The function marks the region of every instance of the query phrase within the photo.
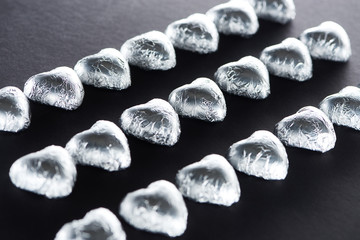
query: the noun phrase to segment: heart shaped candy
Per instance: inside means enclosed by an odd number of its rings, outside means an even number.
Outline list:
[[[180,122],[177,114],[172,107],[167,101],[160,99],[154,99],[149,102],[126,109],[122,114],[120,118],[120,124],[122,129],[128,134],[130,134],[138,138],[154,143],[162,145],[172,146],[178,141],[181,132],[180,127]]]
[[[169,96],[169,101],[179,115],[195,118],[212,122],[221,121],[225,118],[226,114],[226,106],[225,99],[221,91],[215,82],[207,78],[198,78],[191,83],[182,86],[172,91]]]
[[[253,7],[249,3],[245,1],[229,1],[229,2],[217,5],[209,10],[206,14],[215,24],[219,32],[228,35],[232,34],[239,35],[245,37],[249,37],[253,35],[258,31],[259,25],[257,17]]]
[[[336,23],[331,21],[327,21],[320,24],[319,26],[307,29],[301,34],[300,39],[309,49],[311,56],[315,58],[336,61],[344,62],[348,61],[351,55],[351,47],[350,40],[346,32],[343,27]]]
[[[241,172],[258,177],[261,177],[267,180],[281,180],[285,178],[287,174],[289,162],[285,148],[278,138],[269,131],[261,130],[255,132],[249,137],[235,143],[229,148],[228,155],[228,159],[235,169]]]
[[[126,235],[122,228],[120,221],[117,218],[111,211],[105,208],[98,208],[87,212],[83,219],[73,221],[65,224],[59,231],[56,235],[55,240],[87,240],[91,239],[106,240],[126,240]]]
[[[188,212],[185,203],[181,194],[173,184],[164,180],[160,180],[150,184],[147,188],[137,190],[126,195],[120,205],[119,213],[127,222],[136,228],[152,232],[165,234],[171,237],[174,237],[182,235],[186,229]]]
[[[176,181],[180,191],[183,195],[201,203],[205,202],[222,205],[229,206],[238,201],[239,201],[241,191],[238,179],[234,170],[227,160],[221,156],[216,154],[212,154],[205,157],[200,161],[189,165],[181,169],[176,176]]]
[[[66,149],[77,163],[99,167],[109,171],[115,171],[129,167],[131,160],[128,142],[126,137],[120,129],[113,123],[109,121],[99,120],[89,129],[77,134],[73,137],[70,140],[66,145]]]
[[[248,0],[248,1],[254,8],[256,12],[258,17],[264,19],[284,24],[294,19],[296,15],[296,11],[295,6],[293,0]]]
[[[83,86],[78,76],[74,70],[68,67],[59,67],[47,72],[41,73],[33,76],[28,79],[25,84],[24,88],[24,92],[27,97],[32,100],[45,104],[61,108],[68,110],[73,110],[77,108],[81,105],[84,95],[84,91]]]
[[[151,31],[132,38],[126,41],[122,46],[120,51],[125,57],[129,62],[132,65],[148,70],[167,70],[173,68],[176,64],[176,60],[175,51],[172,44],[167,36],[161,32],[157,31]]]
[[[299,81],[304,81],[310,79],[312,76],[312,61],[309,52],[307,48],[302,42],[295,38],[287,38],[279,44],[268,47],[263,50],[261,54],[260,58],[264,63],[267,67],[270,73],[277,76]]]
[[[49,146],[37,152],[31,153],[20,158],[13,163],[10,169],[9,175],[13,184],[19,188],[52,198],[64,197],[70,194],[76,179],[77,171],[70,155],[65,149],[59,146]]]
[[[360,131],[360,88],[352,86],[347,86],[338,93],[327,96],[320,104],[320,108],[329,118],[334,124],[350,127]]]
[[[121,53],[117,50],[113,48],[108,48],[100,50],[100,52],[83,58],[77,62],[74,68],[82,83],[95,86],[95,87],[112,89],[121,90],[127,88],[131,85],[130,72],[129,66],[127,61]]]
[[[323,152],[329,151],[331,149],[335,147],[336,137],[333,125],[327,116],[320,110],[316,108],[311,106],[307,106],[302,108],[296,113],[290,116],[286,117],[276,124],[275,128],[275,132],[278,137],[285,145],[308,149],[311,150]]]
[[[27,128],[30,124],[30,120],[31,116],[29,102],[27,98],[21,90],[16,87],[8,86],[0,89],[0,131],[17,132]]]
[[[214,52],[218,49],[219,35],[217,29],[215,25],[210,18],[203,14],[197,13],[191,15],[187,18],[176,21],[170,24],[166,29],[165,33],[170,39],[174,46],[180,49],[187,50],[204,54]]]
[[[240,59],[239,61],[235,62],[228,63],[220,67],[216,72],[214,76],[215,82],[219,85],[221,89],[229,93],[250,98],[257,99],[263,99],[267,97],[270,93],[270,89],[269,74],[266,67],[260,60],[256,58],[251,56],[247,56]]]

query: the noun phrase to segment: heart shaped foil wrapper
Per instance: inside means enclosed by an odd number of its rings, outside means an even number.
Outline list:
[[[99,120],[89,129],[77,134],[73,137],[70,140],[66,145],[66,149],[70,154],[75,162],[81,164],[99,167],[109,171],[115,171],[129,167],[131,162],[130,151],[127,139],[121,129],[112,122],[103,120]]]
[[[336,140],[336,135],[334,130],[333,125],[328,117],[319,109],[311,106],[307,106],[302,108],[294,114],[286,117],[276,124],[275,128],[275,132],[277,136],[285,145],[312,150],[315,151],[324,152],[328,151],[333,148],[334,148]]]
[[[218,48],[219,36],[217,29],[215,25],[209,17],[203,14],[197,13],[191,15],[187,18],[176,21],[170,24],[166,29],[165,33],[169,38],[175,47],[181,49],[199,53],[204,54],[215,52]]]
[[[33,76],[29,78],[26,82],[24,86],[24,92],[26,96],[30,99],[34,101],[68,110],[73,110],[79,107],[83,100],[84,95],[84,91],[83,86],[78,76],[74,70],[68,67],[59,67],[47,72],[41,73]]]
[[[173,108],[167,101],[160,99],[154,99],[146,103],[138,105],[127,109],[123,112],[120,118],[120,124],[125,133],[130,134],[140,139],[146,140],[152,143],[163,145],[172,146],[178,141],[181,133],[180,127],[180,123],[178,115]]]
[[[126,195],[120,205],[120,215],[130,224],[138,229],[145,230],[150,232],[159,233],[173,237],[182,235],[186,229],[188,212],[185,203],[181,194],[173,184],[164,180],[160,180],[150,184],[147,188],[137,190]]]
[[[146,70],[167,70],[173,68],[176,64],[176,60],[175,51],[173,46],[170,40],[166,35],[161,32],[157,31],[151,31],[132,38],[126,41],[122,46],[120,51],[125,57],[129,62],[132,65],[142,68]]]
[[[131,85],[130,70],[128,63],[124,56],[117,50],[112,48],[106,48],[97,53],[83,58],[76,63],[74,69],[83,84],[91,85],[96,87],[103,88],[119,90],[126,89]]]
[[[319,26],[307,29],[300,35],[300,39],[308,48],[312,57],[319,59],[329,60],[333,61],[344,62],[348,61],[352,53],[350,40],[348,35],[342,26],[334,22],[331,21],[327,21],[320,24]]]
[[[248,0],[248,1],[254,8],[259,18],[276,22],[283,24],[285,24],[294,19],[295,19],[296,14],[296,10],[295,5],[293,0]],[[234,0],[232,1],[236,1],[238,0]]]
[[[214,76],[215,81],[223,91],[240,96],[242,96],[254,99],[263,99],[267,97],[270,93],[270,89],[269,74],[266,67],[260,60],[256,58],[251,56],[241,58],[238,62],[231,62],[219,67]]]
[[[63,148],[59,146],[49,146],[37,152],[31,153],[20,158],[13,163],[10,169],[9,174],[11,181],[16,187],[42,195],[43,195],[49,198],[54,198],[65,197],[71,193],[76,179],[77,172],[72,159],[68,152]]]
[[[226,115],[227,110],[226,105],[225,99],[220,89],[215,82],[207,78],[198,78],[191,83],[182,86],[172,91],[169,96],[169,102],[173,107],[178,114],[182,116],[208,121],[210,122],[223,121]]]
[[[62,227],[56,235],[55,240],[83,240],[87,239],[116,240],[126,240],[126,235],[122,227],[120,222],[114,214],[109,210],[105,208],[98,208],[87,212],[84,218],[67,223]]]
[[[229,148],[228,155],[228,159],[229,161],[235,169],[241,172],[258,177],[261,177],[267,180],[280,180],[285,179],[286,175],[287,175],[289,162],[285,148],[279,139],[275,135],[268,131],[260,130],[255,132],[249,137],[235,143]]]
[[[199,161],[189,165],[181,169],[176,176],[176,181],[180,191],[183,195],[201,203],[205,202],[220,205],[229,206],[239,201],[241,192],[239,183],[235,171],[226,159],[220,155],[215,154],[211,154]]]
[[[267,68],[270,73],[276,76],[292,79],[292,80],[303,81],[309,80],[312,76],[312,62],[310,54],[306,46],[302,42],[297,39],[293,38],[287,38],[279,44],[274,45],[266,48],[261,52],[260,60],[263,61]]]
[[[360,131],[360,88],[352,86],[347,86],[338,93],[327,96],[320,104],[320,108],[329,118],[333,123],[339,125],[348,127],[353,128]]]
[[[249,3],[245,1],[229,1],[229,2],[218,5],[214,7],[207,11],[206,15],[214,22],[219,32],[228,35],[239,35],[245,37],[249,37],[255,34],[258,30],[259,26],[258,19],[253,7]]]
[[[10,132],[17,132],[21,130],[26,129],[30,125],[31,117],[29,102],[27,98],[21,90],[16,87],[8,86],[0,89],[0,130]]]

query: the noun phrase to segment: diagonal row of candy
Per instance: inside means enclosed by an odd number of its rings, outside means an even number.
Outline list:
[[[336,138],[332,124],[322,111],[313,107],[306,107],[301,109],[295,114],[285,118],[276,125],[276,136],[270,132],[262,130],[254,132],[250,137],[239,141],[230,146],[226,159],[220,155],[212,154],[205,157],[200,161],[189,165],[179,170],[176,179],[178,189],[171,183],[163,180],[152,183],[145,189],[141,189],[128,194],[121,203],[119,213],[126,221],[137,228],[153,232],[157,232],[174,237],[183,234],[186,228],[188,212],[181,194],[198,202],[230,206],[239,201],[241,192],[239,183],[234,169],[244,173],[269,180],[280,180],[285,178],[287,174],[289,163],[284,144],[324,152],[334,147]],[[102,120],[97,122],[89,129],[75,135],[66,145],[65,149],[58,146],[50,146],[40,151],[29,154],[15,161],[10,170],[10,178],[17,187],[53,198],[66,196],[71,193],[76,177],[76,169],[74,162],[81,164],[95,166],[111,171],[127,168],[130,164],[130,152],[126,137],[114,123]],[[58,239],[67,239],[60,237],[72,236],[72,231],[80,234],[100,224],[101,228],[95,228],[94,232],[98,231],[122,232],[124,231],[110,229],[106,215],[88,222],[80,223],[70,223],[64,226],[57,235]],[[115,220],[117,229],[121,229],[116,218],[110,218]]]
[[[243,36],[250,36],[256,33],[259,26],[257,16],[283,23],[287,22],[295,17],[295,7],[292,1],[243,1],[235,0],[214,7],[205,14],[194,14],[185,19],[175,21],[168,26],[164,33],[157,31],[153,31],[137,36],[126,41],[119,51],[112,48],[103,49],[98,53],[85,57],[77,62],[74,69],[67,67],[59,67],[50,71],[34,75],[26,81],[24,88],[25,95],[31,100],[69,110],[74,110],[80,106],[84,97],[83,83],[98,87],[121,90],[128,88],[131,84],[129,64],[149,70],[167,70],[176,66],[175,47],[200,53],[209,53],[217,50],[219,39],[219,32],[227,34],[237,34]],[[275,75],[301,81],[309,80],[312,76],[312,64],[311,57],[336,61],[347,61],[351,54],[350,40],[345,31],[340,25],[330,21],[306,30],[300,36],[300,41],[294,38],[288,38],[279,44],[265,48],[259,59],[247,57],[235,62],[226,64],[218,69],[215,75],[215,81],[222,90],[230,93],[257,99],[266,98],[270,93],[270,85],[267,71]],[[16,93],[16,97],[6,94],[9,90],[3,90],[0,96],[5,107],[1,109],[4,114],[2,130],[15,132],[27,128],[30,123],[30,111],[27,103],[17,96],[22,93]],[[218,121],[224,119],[221,115],[217,118],[210,116],[209,121]],[[16,110],[22,114],[16,114]]]
[[[325,22],[318,27],[306,30],[301,36],[302,42],[294,38],[285,39],[282,43],[265,48],[261,53],[260,60],[251,56],[245,57],[236,62],[232,62],[219,67],[214,76],[214,83],[211,79],[200,78],[189,84],[176,89],[169,95],[169,102],[180,115],[212,121],[222,121],[226,114],[226,105],[221,91],[218,87],[231,94],[257,99],[265,99],[270,93],[269,72],[274,75],[304,82],[312,77],[312,64],[310,53],[315,58],[320,58],[337,61],[347,61],[351,54],[350,41],[344,30],[337,24],[333,22]],[[84,95],[82,83],[114,89],[125,89],[131,85],[130,72],[127,61],[118,50],[109,48],[102,50],[98,53],[81,59],[73,69],[66,67],[58,67],[53,70],[33,76],[26,81],[24,88],[24,94],[15,87],[7,87],[0,90],[0,104],[1,119],[0,130],[5,131],[16,132],[27,128],[30,124],[30,107],[26,97],[35,101],[73,111],[81,105]],[[169,66],[167,55],[175,57],[173,50],[165,55],[160,51],[148,49],[152,48],[165,50],[168,47],[160,47],[149,43],[150,39],[146,36],[163,34],[158,32],[151,32],[135,37],[133,44],[141,44],[131,49],[137,49],[130,53],[127,47],[129,40],[123,45],[122,49],[127,48],[123,52],[137,57],[126,57],[132,65],[139,64],[143,66],[155,64],[154,56],[160,57],[158,62],[162,66]]]
[[[76,180],[76,164],[95,166],[110,171],[125,169],[131,165],[130,149],[125,133],[156,144],[172,146],[178,142],[181,133],[179,115],[211,122],[223,121],[226,116],[227,108],[222,90],[228,93],[255,99],[266,99],[270,93],[269,74],[304,82],[312,77],[312,58],[346,62],[351,54],[350,40],[343,28],[334,22],[325,22],[316,27],[305,30],[300,36],[300,40],[293,38],[285,39],[282,43],[265,48],[262,52],[259,59],[251,56],[243,57],[239,61],[228,63],[218,68],[214,75],[214,81],[207,78],[199,78],[188,84],[176,88],[169,94],[168,101],[156,98],[146,103],[128,108],[121,115],[119,122],[121,129],[113,122],[98,120],[91,128],[73,136],[64,148],[59,146],[50,146],[22,157],[13,163],[9,173],[11,181],[18,187],[51,198],[65,197],[71,193]],[[346,87],[338,93],[327,97],[320,104],[320,109],[310,106],[302,108],[294,114],[283,119],[275,125],[275,134],[264,130],[256,131],[249,137],[230,145],[226,158],[216,154],[207,155],[201,160],[179,170],[176,176],[176,186],[168,181],[162,180],[151,183],[147,188],[128,193],[120,204],[119,213],[127,222],[137,228],[174,237],[183,234],[186,229],[188,213],[183,196],[201,202],[230,206],[239,201],[241,193],[240,186],[235,170],[268,180],[281,180],[286,178],[289,164],[288,157],[284,145],[325,152],[335,147],[336,137],[332,123],[359,129],[360,88]],[[234,0],[214,7],[205,14],[195,14],[170,24],[164,33],[157,31],[148,32],[127,40],[119,50],[108,48],[78,61],[74,68],[62,67],[33,76],[26,81],[23,92],[15,87],[6,87],[0,90],[0,130],[14,132],[27,128],[30,123],[30,110],[28,98],[34,101],[68,110],[74,110],[80,106],[84,97],[83,83],[103,88],[120,90],[128,88],[131,84],[129,64],[148,70],[166,70],[176,67],[175,48],[206,54],[218,50],[219,33],[249,37],[256,33],[259,27],[258,17],[284,24],[295,18],[295,7],[292,0],[273,1],[267,0]],[[127,239],[118,218],[107,209],[100,208],[91,211],[82,219],[64,225],[58,233],[55,239],[82,239],[93,234],[102,239]]]

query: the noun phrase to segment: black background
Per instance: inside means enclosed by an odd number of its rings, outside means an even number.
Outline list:
[[[83,104],[76,111],[67,111],[31,102],[32,122],[28,130],[15,134],[0,132],[0,239],[53,239],[63,224],[72,220],[82,218],[87,211],[99,207],[107,207],[118,216],[118,205],[126,193],[145,187],[153,181],[164,179],[173,182],[177,170],[212,153],[225,154],[231,144],[261,129],[273,131],[274,125],[284,117],[307,105],[317,106],[322,99],[348,85],[358,85],[360,78],[360,47],[359,20],[360,4],[358,0],[295,0],[297,15],[294,21],[286,26],[261,20],[259,32],[250,39],[221,35],[219,49],[215,54],[203,55],[177,50],[177,66],[169,71],[144,71],[131,66],[132,86],[124,91],[112,91],[85,86],[85,96]],[[64,146],[73,135],[88,128],[96,121],[102,119],[118,122],[118,118],[126,108],[146,102],[154,97],[166,99],[173,89],[202,76],[211,78],[218,67],[226,63],[248,55],[258,56],[263,48],[281,41],[287,37],[296,37],[307,28],[315,26],[326,20],[336,21],[346,29],[351,39],[353,55],[348,63],[336,63],[324,61],[314,61],[314,75],[311,80],[301,83],[271,76],[271,94],[266,100],[258,101],[225,94],[229,114],[222,123],[209,123],[198,120],[181,118],[182,133],[179,142],[173,147],[158,146],[128,136],[132,158],[132,165],[126,170],[111,173],[95,168],[79,166],[77,181],[71,195],[65,198],[52,200],[18,189],[12,185],[8,176],[9,168],[14,161],[24,155],[41,149],[52,144]],[[241,185],[242,195],[240,201],[229,208],[186,201],[189,212],[187,231],[179,239],[355,239],[360,237],[360,132],[342,127],[335,127],[338,139],[334,149],[324,154],[296,148],[287,148],[290,163],[288,177],[283,181],[268,181],[237,173]],[[74,66],[78,59],[107,47],[120,48],[123,42],[136,35],[152,30],[164,30],[169,23],[197,12],[206,12],[209,8],[223,2],[218,0],[201,1],[187,0],[60,0],[56,1],[40,0],[0,0],[0,87],[12,85],[23,89],[23,85],[30,76],[60,66]],[[168,239],[166,237],[137,230],[120,219],[129,239]]]

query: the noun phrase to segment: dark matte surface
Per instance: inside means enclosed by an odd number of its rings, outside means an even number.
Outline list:
[[[0,239],[53,239],[56,233],[64,223],[82,217],[87,211],[99,207],[107,207],[117,215],[119,201],[129,192],[146,186],[155,180],[164,179],[173,182],[177,170],[211,153],[225,154],[229,146],[234,142],[247,137],[256,130],[264,129],[272,131],[276,122],[306,105],[316,106],[324,97],[348,85],[358,85],[360,73],[360,47],[359,20],[360,4],[358,0],[295,0],[297,16],[293,22],[285,26],[264,21],[260,22],[260,31],[251,39],[222,35],[218,52],[208,55],[200,55],[183,51],[177,51],[178,64],[174,70],[148,72],[131,67],[132,87],[123,91],[114,91],[85,87],[85,100],[77,111],[67,111],[31,102],[32,123],[29,129],[18,134],[0,133]],[[65,198],[52,200],[15,188],[8,177],[8,170],[14,161],[25,154],[39,150],[51,144],[64,146],[73,135],[88,128],[97,120],[104,119],[116,122],[124,109],[157,97],[165,99],[172,90],[201,76],[211,77],[219,66],[247,55],[259,56],[262,49],[291,36],[297,36],[305,29],[316,25],[326,20],[333,20],[339,23],[348,31],[352,44],[353,55],[349,63],[344,64],[322,61],[314,61],[314,77],[309,81],[301,83],[271,76],[271,95],[267,100],[257,101],[225,94],[228,108],[228,115],[223,123],[211,123],[190,119],[181,119],[182,131],[180,141],[173,147],[156,146],[129,136],[132,159],[132,167],[123,171],[111,173],[95,168],[79,166],[77,181],[71,195]],[[238,173],[242,191],[240,202],[228,208],[196,203],[186,199],[189,212],[187,231],[179,239],[342,239],[357,239],[360,234],[360,160],[360,132],[347,128],[335,127],[338,138],[335,149],[323,154],[295,148],[287,148],[290,164],[288,177],[283,181],[266,181]],[[223,1],[115,0],[68,0],[54,1],[0,0],[0,87],[13,85],[23,89],[23,85],[30,76],[63,65],[71,67],[81,58],[107,47],[119,48],[123,42],[131,37],[154,29],[163,31],[170,22],[197,12],[203,12]],[[137,230],[120,219],[129,239],[166,239],[166,237]]]

